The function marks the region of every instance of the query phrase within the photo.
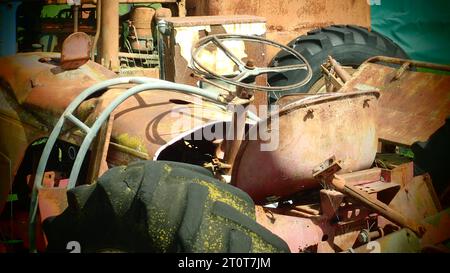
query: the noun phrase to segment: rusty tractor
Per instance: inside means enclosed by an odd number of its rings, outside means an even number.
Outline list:
[[[20,246],[31,251],[138,252],[449,252],[448,178],[440,165],[428,164],[429,160],[447,145],[450,76],[435,72],[450,71],[449,67],[392,57],[403,53],[396,47],[391,57],[372,57],[350,67],[343,66],[332,56],[313,63],[314,58],[291,47],[264,38],[260,30],[260,18],[239,17],[237,24],[252,24],[253,36],[228,31],[218,34],[198,26],[205,18],[192,18],[195,31],[182,31],[189,18],[161,18],[157,30],[165,35],[166,46],[157,46],[162,73],[169,81],[141,76],[116,76],[112,59],[103,59],[103,66],[92,61],[92,39],[84,33],[76,32],[68,36],[63,43],[61,53],[31,52],[1,58],[0,141],[1,168],[0,209],[2,213],[1,233],[9,242],[1,245],[8,251]],[[316,33],[337,39],[338,34],[378,39],[379,43],[393,43],[359,27],[334,26],[324,28]],[[264,56],[266,47],[280,51],[269,64]],[[416,156],[413,160],[398,153],[411,146]],[[177,79],[188,79],[199,86],[177,83]],[[267,108],[267,92],[277,99]],[[133,47],[140,47],[144,41],[136,39]],[[229,20],[212,16],[210,22]],[[307,85],[307,92],[297,93]],[[175,51],[161,51],[172,47]]]

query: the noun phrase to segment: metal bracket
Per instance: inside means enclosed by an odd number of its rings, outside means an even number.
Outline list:
[[[335,156],[332,156],[318,166],[313,169],[313,177],[322,181],[330,181],[333,177],[335,173],[339,172],[342,168],[339,163],[341,162],[340,160],[336,160]]]

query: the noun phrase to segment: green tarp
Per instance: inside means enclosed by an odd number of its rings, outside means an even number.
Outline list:
[[[389,37],[402,47],[412,59],[444,64],[450,64],[450,0],[382,0],[380,1],[373,1],[375,4],[371,6],[371,11],[372,29]]]

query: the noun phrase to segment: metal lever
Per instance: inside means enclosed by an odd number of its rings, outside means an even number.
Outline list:
[[[405,218],[399,213],[388,206],[382,202],[374,198],[367,193],[360,189],[350,184],[346,183],[345,179],[335,174],[331,182],[335,189],[359,201],[368,207],[374,210],[387,219],[400,226],[405,227],[410,229],[420,237],[422,237],[425,232],[425,228],[414,221],[410,219]]]

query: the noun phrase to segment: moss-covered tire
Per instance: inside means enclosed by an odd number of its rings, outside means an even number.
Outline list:
[[[254,204],[250,197],[243,191],[214,179],[207,170],[197,166],[181,163],[157,161],[141,161],[127,166],[112,168],[101,177],[96,184],[77,187],[67,193],[69,206],[61,215],[47,219],[44,223],[44,228],[48,241],[48,251],[65,251],[69,241],[78,241],[82,252],[95,252],[113,249],[128,252],[237,252],[241,253],[256,252],[289,252],[288,246],[284,241],[260,225],[255,220]]]

